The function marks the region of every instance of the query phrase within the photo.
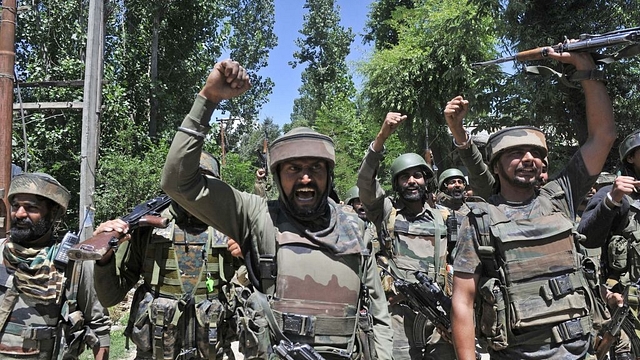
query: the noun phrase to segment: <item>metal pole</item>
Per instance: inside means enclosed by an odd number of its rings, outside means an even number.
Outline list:
[[[16,0],[2,0],[2,11],[0,21],[0,197],[2,201],[0,204],[0,238],[6,237],[6,233],[10,227],[10,217],[8,211],[9,207],[6,198],[11,179],[11,162],[13,90],[15,57],[15,41],[16,19],[17,8]]]
[[[101,100],[103,64],[104,32],[104,0],[90,0],[89,7],[84,85],[82,123],[80,197],[79,213],[80,217],[79,229],[80,241],[83,241],[92,236],[93,226],[95,179],[98,147],[98,135]]]

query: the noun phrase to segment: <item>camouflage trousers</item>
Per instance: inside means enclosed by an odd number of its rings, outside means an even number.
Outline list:
[[[393,360],[456,360],[455,351],[452,345],[442,338],[428,319],[422,315],[414,311],[405,304],[400,303],[398,304],[389,305],[389,311],[392,318],[392,325],[394,333],[393,340]]]

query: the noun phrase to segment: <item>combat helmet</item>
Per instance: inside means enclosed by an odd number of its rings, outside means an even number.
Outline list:
[[[533,146],[538,148],[541,152],[541,158],[543,159],[547,157],[548,153],[545,135],[540,129],[532,126],[515,126],[500,130],[489,137],[487,147],[487,158],[491,168],[493,166],[501,154],[506,150],[510,148],[522,146]]]
[[[416,166],[421,168],[425,175],[425,179],[430,179],[434,177],[434,173],[432,169],[426,162],[423,157],[415,153],[406,153],[397,157],[393,162],[390,169],[391,171],[393,187],[395,190],[396,186],[396,182],[397,178],[401,172],[405,170]]]
[[[220,178],[219,163],[218,159],[211,154],[203,150],[201,153],[200,158],[199,166],[201,170],[219,179]]]
[[[441,173],[439,180],[438,187],[440,190],[444,190],[445,187],[446,189],[446,182],[451,179],[454,178],[462,178],[466,186],[467,182],[466,177],[462,171],[456,168],[449,168]]]
[[[23,173],[16,176],[12,179],[7,197],[10,203],[16,194],[31,194],[41,196],[51,200],[60,206],[59,212],[55,215],[55,220],[66,212],[71,195],[68,189],[62,185],[54,178],[50,175],[45,173]]]
[[[345,204],[350,205],[353,200],[359,198],[359,189],[357,186],[353,186],[347,191],[345,200],[344,201]]]
[[[330,171],[335,167],[335,150],[333,140],[328,136],[319,133],[312,129],[305,127],[298,127],[277,138],[271,143],[269,151],[270,157],[270,161],[269,168],[272,174],[277,174],[277,168],[280,163],[284,161],[299,158],[309,157],[325,159],[328,163]]]
[[[636,130],[625,138],[619,146],[620,160],[624,165],[626,163],[625,158],[635,149],[640,146],[640,130]]]

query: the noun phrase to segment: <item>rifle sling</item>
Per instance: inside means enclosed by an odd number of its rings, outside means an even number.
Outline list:
[[[634,315],[630,312],[625,318],[622,323],[621,327],[628,336],[630,340],[631,344],[631,348],[635,358],[640,357],[640,339],[636,333],[633,319]]]

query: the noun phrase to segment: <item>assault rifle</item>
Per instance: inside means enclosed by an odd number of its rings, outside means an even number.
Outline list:
[[[268,139],[266,127],[265,126],[263,143],[262,150],[257,150],[258,157],[260,164],[261,168],[265,170],[265,178],[268,177],[268,156],[267,158],[268,150]]]
[[[279,357],[284,360],[325,360],[313,347],[308,344],[291,343],[284,340],[280,340],[279,344],[273,346],[274,350]]]
[[[550,47],[556,52],[574,51],[585,52],[592,52],[599,49],[622,44],[629,45],[616,54],[606,58],[610,60],[599,60],[602,62],[611,62],[623,57],[637,55],[640,51],[637,47],[637,44],[640,40],[640,27],[633,27],[635,28],[623,29],[614,31],[603,34],[581,34],[576,42],[570,42],[566,41],[560,45],[541,47],[520,52],[512,56],[505,57],[483,62],[472,63],[471,67],[478,67],[502,63],[510,61],[527,61],[540,60],[548,56]]]
[[[167,219],[160,217],[160,212],[169,206],[171,200],[168,195],[161,195],[136,206],[131,213],[120,218],[129,224],[130,231],[142,226],[165,227],[168,225]],[[77,261],[94,260],[100,260],[109,249],[117,247],[119,245],[122,234],[114,230],[114,231],[100,233],[80,243],[73,246],[68,252],[68,258]]]
[[[421,313],[431,321],[431,322],[442,330],[449,332],[451,325],[450,317],[451,311],[451,299],[445,295],[438,285],[427,275],[419,271],[415,271],[415,276],[418,282],[412,283],[398,277],[386,269],[381,267],[381,269],[392,277],[394,281],[394,285],[399,292],[405,296],[414,310]]]
[[[605,326],[603,328],[597,336],[595,342],[595,348],[597,360],[601,360],[605,358],[613,344],[618,340],[623,323],[627,318],[630,312],[630,310],[627,299],[628,297],[629,286],[627,286],[622,294],[624,301],[622,306],[616,309],[609,323]]]

